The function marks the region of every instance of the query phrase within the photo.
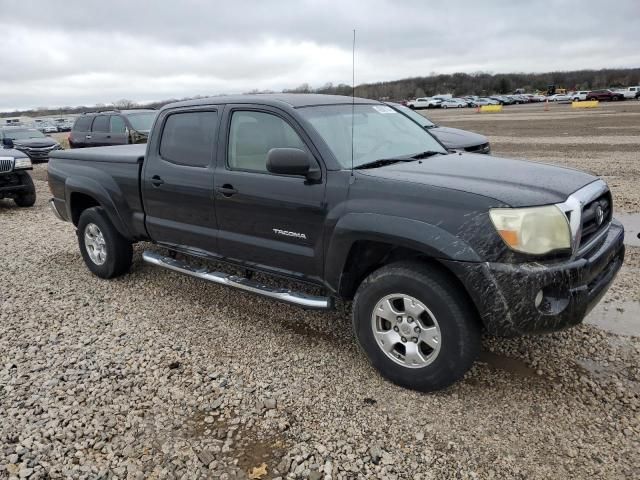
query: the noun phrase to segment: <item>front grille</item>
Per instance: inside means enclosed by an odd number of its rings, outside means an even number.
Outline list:
[[[592,201],[584,205],[582,213],[581,224],[581,235],[579,247],[581,247],[587,244],[601,232],[608,225],[612,218],[612,201],[610,192],[607,191]]]
[[[11,159],[3,158],[5,159],[0,159],[0,173],[6,173],[12,171],[13,167],[13,160]]]

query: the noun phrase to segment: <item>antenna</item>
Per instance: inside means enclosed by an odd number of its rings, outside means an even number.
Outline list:
[[[353,32],[352,55],[352,100],[351,135],[351,175],[353,178],[354,172],[354,128],[355,124],[354,120],[355,110],[355,49],[356,35],[356,31],[354,28]]]

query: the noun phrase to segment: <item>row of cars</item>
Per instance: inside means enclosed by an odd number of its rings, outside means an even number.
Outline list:
[[[507,105],[531,103],[549,101],[553,102],[586,101],[592,100],[607,101],[619,101],[629,99],[640,99],[640,85],[617,90],[607,89],[574,91],[565,93],[555,93],[551,95],[532,94],[495,95],[482,97],[476,96],[453,97],[449,95],[438,95],[431,97],[420,97],[402,104],[412,109],[439,108],[455,108],[476,107],[488,105]]]
[[[412,109],[437,108],[457,108],[474,107],[489,105],[503,105],[522,104],[534,102],[541,102],[547,99],[544,95],[532,94],[516,94],[512,95],[497,95],[481,97],[477,96],[453,97],[449,95],[440,95],[432,97],[420,97],[414,100],[403,102],[403,104]]]

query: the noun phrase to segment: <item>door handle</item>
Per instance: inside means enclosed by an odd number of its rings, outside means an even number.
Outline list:
[[[85,139],[86,137],[86,139],[90,139],[93,137],[90,135],[86,135]]]
[[[159,187],[160,185],[164,184],[164,182],[159,175],[154,175],[151,180],[151,182],[155,187]]]
[[[107,135],[106,138],[109,139],[111,138],[111,135]]]
[[[217,188],[218,192],[220,192],[223,196],[228,197],[230,197],[238,192],[232,185],[228,184],[225,184],[220,187]]]

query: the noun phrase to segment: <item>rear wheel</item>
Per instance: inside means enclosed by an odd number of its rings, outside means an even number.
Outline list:
[[[353,311],[353,327],[358,342],[372,364],[385,377],[399,385],[420,391],[432,391],[446,387],[463,377],[478,356],[480,348],[480,330],[477,317],[466,296],[447,274],[418,262],[399,262],[380,268],[365,279],[356,293]]]
[[[83,211],[78,222],[77,232],[81,254],[87,267],[96,275],[105,279],[117,277],[127,272],[132,264],[132,244],[121,235],[113,225],[102,207],[93,207]]]
[[[34,205],[36,200],[36,193],[35,186],[31,177],[27,172],[20,174],[22,184],[26,187],[26,191],[22,193],[18,196],[14,198],[14,202],[20,207],[30,207]]]

